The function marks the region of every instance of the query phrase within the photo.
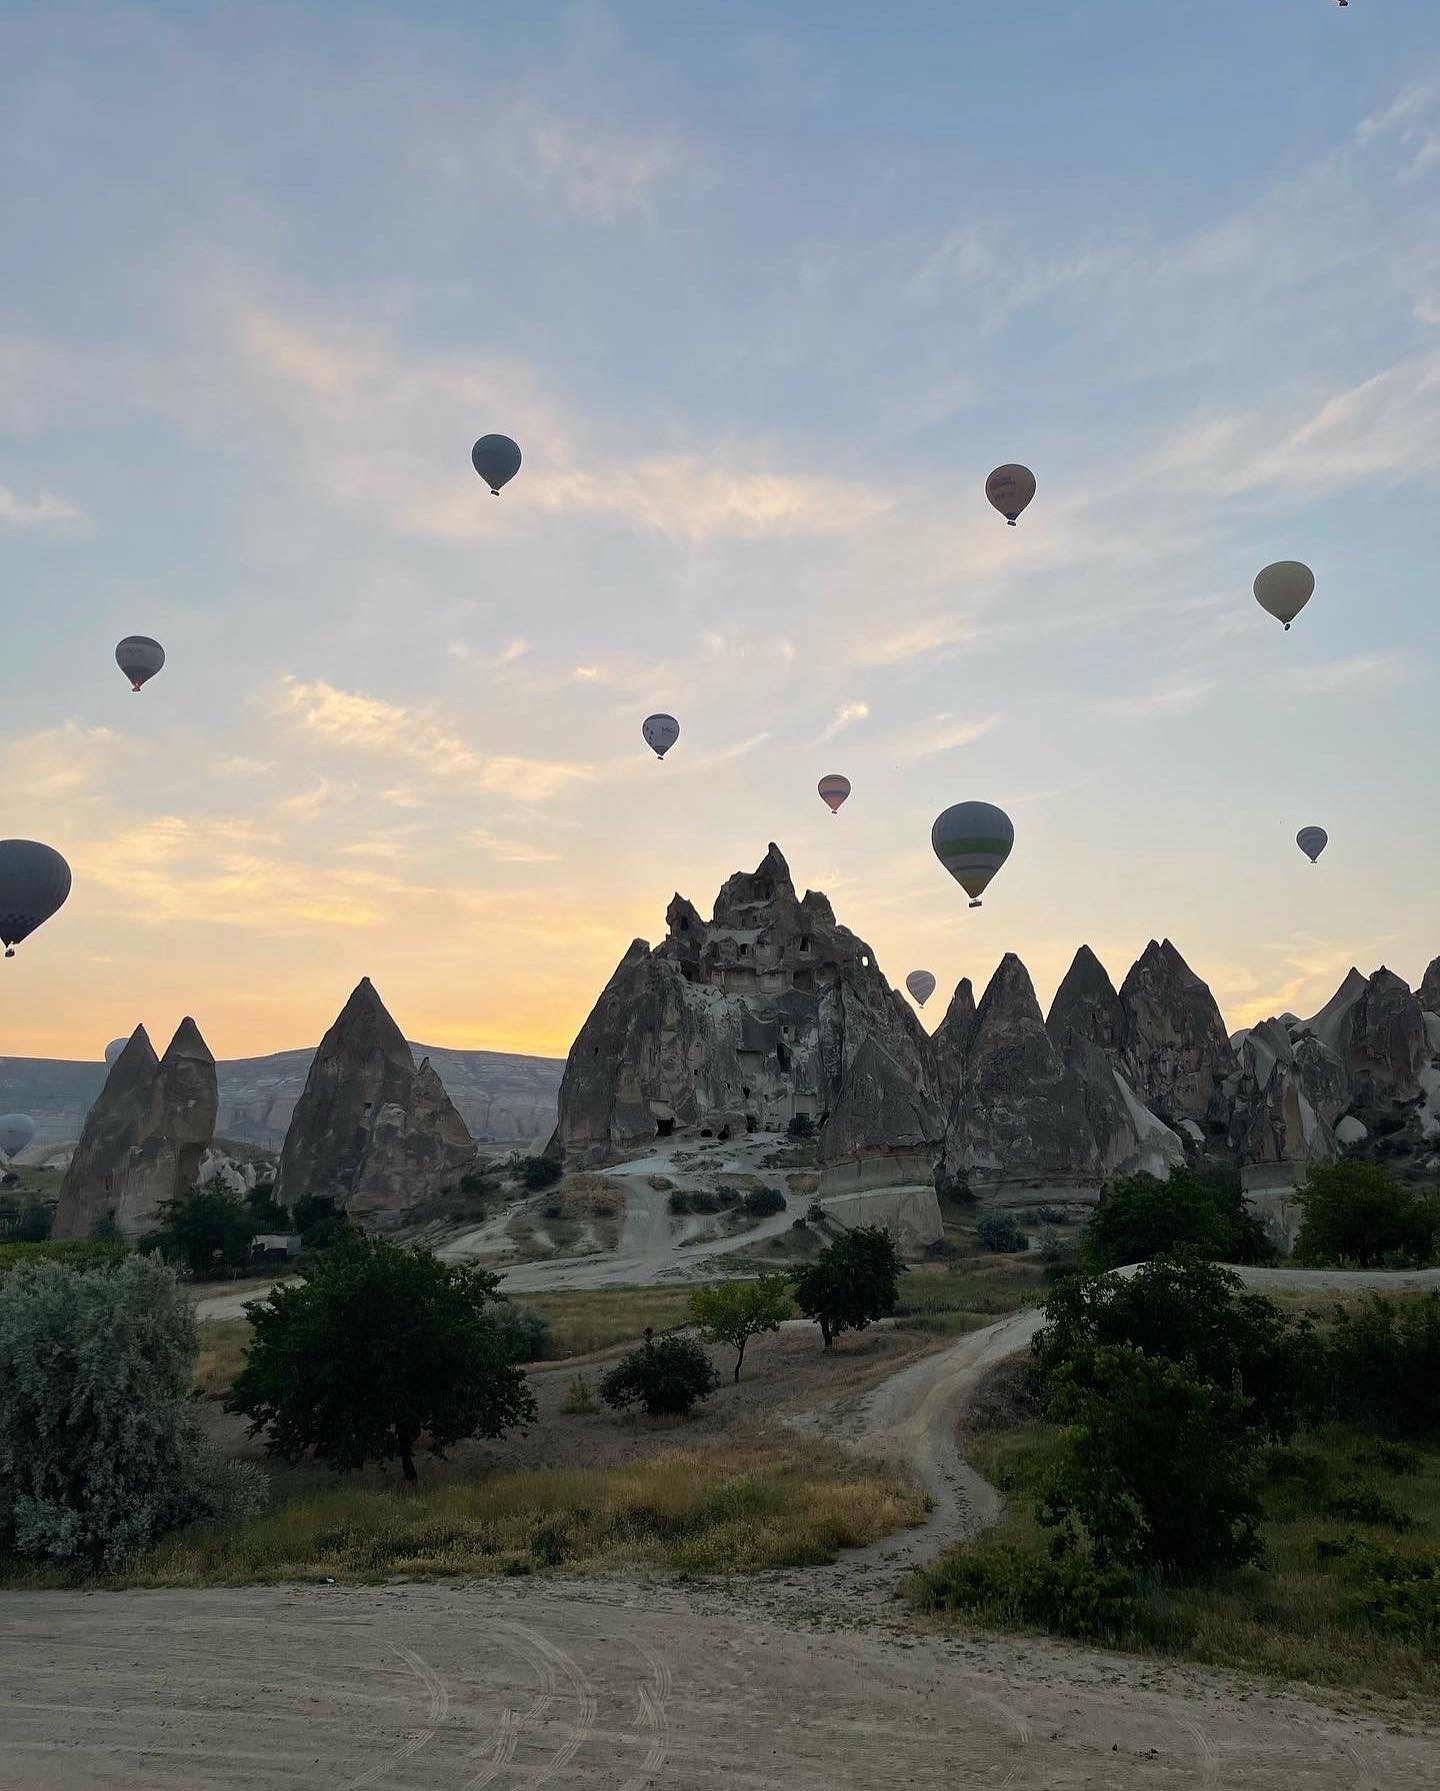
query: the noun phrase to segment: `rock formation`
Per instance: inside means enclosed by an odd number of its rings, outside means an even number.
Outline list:
[[[1415,1098],[1419,1091],[1419,1073],[1429,1055],[1421,1006],[1402,979],[1382,966],[1369,978],[1364,990],[1347,1006],[1338,1025],[1337,1052],[1350,1080],[1352,1107],[1380,1109]]]
[[[1125,1018],[1124,1057],[1141,1098],[1169,1127],[1187,1132],[1195,1142],[1226,1127],[1223,1084],[1234,1068],[1234,1058],[1222,1017],[1208,986],[1191,969],[1169,939],[1158,943],[1152,939],[1125,979],[1119,994]]]
[[[1436,956],[1427,966],[1417,991],[1417,997],[1423,1012],[1440,1016],[1440,956]]]
[[[821,1195],[853,1189],[923,1183],[933,1187],[937,1161],[945,1140],[946,1117],[938,1102],[918,1087],[873,1034],[862,1046],[846,1076],[838,1098],[820,1134],[817,1153],[821,1169]]]
[[[289,1207],[305,1195],[327,1197],[357,1220],[383,1228],[402,1222],[406,1214],[454,1184],[475,1157],[473,1140],[427,1059],[417,1073],[410,1048],[367,977],[353,991],[317,1050],[281,1152],[274,1193],[278,1202]]]
[[[1096,1190],[1101,1179],[1101,1156],[1086,1109],[1084,1085],[1050,1041],[1027,970],[1014,954],[1006,954],[982,996],[965,1054],[962,1084],[950,1121],[945,1160],[948,1176],[994,1187],[1049,1180]]]
[[[1088,945],[1081,945],[1056,993],[1046,1020],[1047,1032],[1058,1050],[1067,1055],[1078,1041],[1099,1047],[1118,1065],[1123,1064],[1127,1046],[1126,1011],[1107,971]]]
[[[100,1095],[90,1111],[62,1185],[53,1230],[59,1238],[87,1237],[101,1219],[112,1217],[129,1240],[156,1228],[160,1206],[195,1187],[202,1161],[213,1140],[217,1104],[216,1065],[193,1020],[185,1018],[159,1061],[143,1027],[138,1027],[110,1071]]]
[[[678,893],[667,911],[667,936],[655,949],[636,939],[619,964],[574,1044],[562,1079],[554,1149],[595,1163],[674,1131],[709,1133],[783,1129],[794,1115],[824,1116],[835,1104],[848,1071],[868,1038],[876,1037],[916,1089],[929,1096],[936,1085],[935,1051],[905,1001],[888,985],[867,945],[837,922],[827,898],[815,891],[798,899],[786,860],[773,843],[754,873],[736,873],[721,887],[709,922]]]
[[[957,985],[944,1018],[932,1038],[936,1064],[938,1092],[948,1113],[958,1095],[962,1077],[964,1057],[975,1021],[976,1005],[970,978],[964,977]]]

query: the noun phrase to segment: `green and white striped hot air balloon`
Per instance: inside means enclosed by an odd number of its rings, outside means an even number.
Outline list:
[[[980,906],[982,894],[997,871],[1004,865],[1014,845],[1014,827],[1004,810],[983,801],[967,801],[953,805],[941,813],[932,826],[932,846],[943,867],[967,890],[972,908]]]

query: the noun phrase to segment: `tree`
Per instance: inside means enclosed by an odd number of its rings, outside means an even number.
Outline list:
[[[711,1287],[699,1288],[690,1293],[690,1317],[710,1342],[729,1346],[737,1351],[733,1380],[738,1384],[747,1343],[754,1335],[775,1331],[792,1309],[788,1277],[781,1272],[744,1280],[728,1280]]]
[[[1303,1217],[1294,1252],[1295,1262],[1323,1265],[1346,1262],[1369,1268],[1395,1262],[1424,1264],[1434,1258],[1440,1238],[1440,1202],[1434,1195],[1418,1197],[1392,1178],[1380,1165],[1354,1160],[1311,1166],[1301,1197]]]
[[[808,1112],[797,1112],[790,1119],[787,1125],[787,1135],[793,1140],[808,1140],[813,1136],[815,1130],[813,1118]]]
[[[515,1341],[493,1312],[499,1277],[474,1265],[444,1263],[423,1249],[407,1248],[357,1232],[347,1235],[293,1285],[277,1286],[266,1299],[246,1306],[255,1337],[227,1405],[252,1419],[250,1434],[268,1431],[266,1447],[291,1463],[311,1450],[339,1472],[398,1458],[406,1481],[417,1481],[414,1453],[423,1440],[436,1457],[457,1440],[476,1436],[499,1438],[506,1429],[535,1417],[536,1405],[516,1358]]]
[[[708,1397],[719,1384],[719,1377],[704,1349],[693,1338],[673,1333],[656,1339],[647,1327],[644,1344],[629,1353],[602,1378],[599,1391],[604,1402],[617,1410],[639,1403],[649,1416],[678,1415],[689,1411],[698,1400]]]
[[[1338,1308],[1328,1330],[1320,1334],[1316,1380],[1321,1394],[1318,1406],[1323,1415],[1396,1436],[1424,1439],[1440,1438],[1440,1294],[1434,1293],[1390,1300],[1377,1295],[1355,1308]]]
[[[212,1180],[159,1207],[160,1229],[146,1238],[146,1246],[157,1250],[168,1261],[183,1263],[193,1276],[201,1277],[219,1266],[240,1266],[248,1261],[254,1226],[247,1205],[218,1180]]]
[[[263,1181],[257,1183],[244,1195],[244,1202],[252,1229],[252,1236],[259,1233],[288,1233],[292,1222],[291,1215],[284,1206],[273,1200],[273,1182]]]
[[[811,1263],[793,1272],[794,1298],[800,1311],[820,1324],[825,1350],[832,1348],[834,1337],[847,1330],[863,1330],[873,1321],[892,1312],[898,1301],[898,1276],[906,1272],[890,1234],[881,1227],[857,1227],[841,1234]]]
[[[1309,1331],[1290,1327],[1277,1307],[1263,1296],[1245,1293],[1239,1278],[1221,1267],[1192,1256],[1161,1257],[1124,1278],[1112,1274],[1064,1279],[1052,1292],[1046,1307],[1046,1324],[1032,1346],[1038,1374],[1045,1386],[1097,1387],[1096,1362],[1102,1351],[1118,1347],[1136,1348],[1152,1359],[1172,1361],[1217,1388],[1236,1391],[1245,1403],[1247,1426],[1279,1440],[1293,1433],[1304,1409]]]
[[[1028,1250],[1028,1239],[1015,1215],[997,1212],[984,1214],[976,1225],[976,1239],[981,1248],[994,1253],[1020,1253]]]
[[[101,1267],[77,1270],[52,1260],[21,1264],[0,1277],[0,1550],[62,1563],[116,1567],[168,1530],[193,1520],[244,1516],[263,1501],[264,1479],[253,1470],[224,1464],[200,1431],[189,1392],[198,1345],[194,1312],[171,1267],[133,1254]]]
[[[1260,1558],[1256,1460],[1260,1441],[1249,1427],[1244,1396],[1204,1380],[1189,1367],[1125,1344],[1097,1350],[1083,1379],[1063,1370],[1050,1384],[1050,1412],[1067,1424],[1057,1461],[1046,1480],[1038,1511],[1043,1523],[1062,1528],[1064,1543],[1076,1547],[1083,1529],[1098,1565],[1153,1571],[1182,1583]]]
[[[508,1166],[511,1174],[531,1192],[541,1191],[558,1183],[563,1177],[563,1165],[555,1159],[542,1155],[538,1156],[516,1153],[509,1160]]]
[[[1242,1262],[1264,1261],[1274,1256],[1259,1220],[1246,1209],[1238,1175],[1220,1168],[1201,1172],[1177,1166],[1164,1181],[1142,1173],[1108,1184],[1083,1234],[1082,1259],[1092,1273],[1118,1267],[1186,1248],[1208,1258]]]

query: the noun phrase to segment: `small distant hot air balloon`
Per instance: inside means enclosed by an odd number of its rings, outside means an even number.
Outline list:
[[[936,977],[926,970],[914,970],[906,976],[906,988],[919,1007],[923,1007],[937,986]]]
[[[979,907],[982,893],[1009,856],[1014,844],[1014,826],[1002,809],[982,801],[966,801],[945,809],[932,826],[932,847],[941,863],[971,896],[970,907]]]
[[[472,463],[477,473],[488,485],[493,495],[498,497],[501,488],[511,480],[520,469],[522,457],[520,448],[514,440],[502,434],[488,434],[477,440],[472,449]]]
[[[666,752],[677,742],[680,732],[680,726],[676,718],[666,713],[660,712],[648,716],[642,725],[642,733],[646,742],[662,762]]]
[[[14,948],[61,908],[71,890],[71,870],[63,857],[50,846],[27,839],[0,840],[0,940],[5,946],[5,957],[14,957]]]
[[[1308,602],[1315,588],[1314,574],[1309,567],[1300,562],[1282,561],[1266,566],[1255,578],[1253,588],[1256,599],[1264,610],[1282,622],[1285,630],[1289,631],[1293,620]]]
[[[845,776],[838,774],[828,774],[819,780],[817,787],[820,796],[834,814],[838,815],[839,810],[851,793],[851,783]]]
[[[1026,466],[1011,463],[997,467],[987,478],[985,490],[988,501],[1003,515],[1010,526],[1015,526],[1019,515],[1025,510],[1035,496],[1037,482],[1032,472]]]
[[[1296,843],[1312,864],[1316,863],[1328,843],[1328,835],[1325,829],[1314,825],[1301,828],[1296,836]]]
[[[11,1113],[0,1116],[0,1154],[11,1161],[28,1146],[34,1136],[36,1128],[33,1118],[27,1114]]]
[[[103,1056],[107,1067],[112,1067],[123,1052],[129,1041],[124,1036],[110,1041],[105,1048]]]
[[[133,692],[139,693],[146,682],[163,668],[167,656],[159,642],[149,637],[134,635],[121,639],[115,650],[115,659],[125,676],[130,680]]]

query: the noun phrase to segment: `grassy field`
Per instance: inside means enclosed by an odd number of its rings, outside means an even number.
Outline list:
[[[883,1469],[865,1467],[819,1444],[796,1440],[772,1445],[719,1444],[670,1449],[622,1466],[501,1473],[478,1480],[445,1482],[416,1493],[338,1488],[283,1504],[234,1529],[198,1527],[166,1540],[108,1584],[184,1586],[314,1580],[375,1581],[393,1576],[520,1575],[551,1569],[585,1573],[655,1570],[686,1575],[744,1573],[829,1562],[841,1547],[867,1544],[924,1516],[925,1496]],[[0,1561],[0,1579],[11,1585],[64,1585],[67,1576]]]
[[[912,1264],[909,1273],[901,1279],[897,1322],[942,1336],[961,1335],[991,1323],[1017,1309],[1044,1303],[1050,1285],[1035,1253],[996,1256],[969,1254]]]
[[[1434,1642],[1408,1638],[1371,1605],[1375,1595],[1353,1545],[1375,1545],[1408,1560],[1431,1561],[1440,1575],[1440,1447],[1400,1449],[1353,1429],[1330,1425],[1270,1454],[1264,1490],[1266,1566],[1225,1575],[1208,1586],[1154,1593],[1141,1601],[1132,1623],[1111,1639],[1116,1647],[1355,1691],[1440,1701],[1440,1654]],[[1040,1555],[1051,1536],[1033,1519],[1033,1492],[1054,1452],[1056,1432],[1034,1420],[1015,1428],[967,1438],[964,1451],[978,1470],[1009,1494],[1005,1517],[977,1550],[987,1555],[1011,1546]],[[918,1578],[913,1594],[920,1605],[944,1605],[946,1556]],[[1005,1607],[954,1612],[959,1619],[1019,1628]]]

